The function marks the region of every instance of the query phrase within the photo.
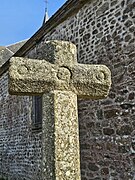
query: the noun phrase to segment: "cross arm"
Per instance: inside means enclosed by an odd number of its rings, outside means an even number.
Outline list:
[[[76,94],[79,96],[84,98],[97,99],[105,98],[108,94],[110,89],[111,83],[111,73],[109,69],[104,65],[95,65],[81,64],[77,64],[71,68],[72,76],[71,82],[71,86],[74,90],[74,93],[76,90]]]
[[[110,71],[106,66],[102,65],[87,65],[75,63],[69,65],[63,66],[59,66],[55,64],[52,64],[44,60],[40,60],[30,59],[18,57],[13,57],[10,62],[9,75],[9,90],[10,94],[35,95],[42,94],[46,92],[49,92],[53,90],[58,90],[71,91],[78,95],[78,96],[83,97],[94,99],[97,99],[102,98],[107,96],[111,83],[111,75]]]

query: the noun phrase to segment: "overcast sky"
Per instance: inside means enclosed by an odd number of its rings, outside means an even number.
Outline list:
[[[44,14],[45,8],[45,0],[1,0],[0,5],[0,46],[4,46],[7,45],[12,44],[19,41],[30,38],[41,26],[43,21]],[[48,12],[49,16],[51,16],[67,1],[65,0],[48,0]]]

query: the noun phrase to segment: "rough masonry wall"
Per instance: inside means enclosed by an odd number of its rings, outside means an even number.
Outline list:
[[[10,177],[10,180],[25,180],[29,179],[30,180],[42,180],[41,175],[41,132],[39,133],[33,133],[32,129],[31,118],[31,110],[32,102],[30,97],[16,96],[12,96],[8,94],[8,74],[6,73],[1,77],[0,78],[0,177]]]
[[[99,101],[83,101],[79,100],[79,112],[80,134],[81,158],[81,168],[82,180],[98,180],[103,179],[118,180],[131,180],[135,178],[135,140],[134,136],[135,120],[135,50],[135,4],[134,0],[93,0],[87,4],[74,16],[70,18],[47,34],[37,46],[27,54],[27,57],[41,59],[44,57],[44,43],[46,40],[55,39],[66,40],[71,41],[77,45],[78,49],[78,62],[84,63],[105,64],[112,70],[112,87],[109,95],[107,99]]]

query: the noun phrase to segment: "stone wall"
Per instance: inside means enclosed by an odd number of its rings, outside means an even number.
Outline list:
[[[78,51],[78,62],[82,63],[97,64],[105,64],[112,70],[112,87],[109,96],[105,100],[95,101],[86,101],[78,100],[80,130],[81,164],[81,170],[82,180],[118,180],[133,180],[135,177],[135,140],[134,136],[135,118],[135,41],[135,4],[134,0],[93,0],[83,6],[76,15],[72,16],[52,30],[37,44],[35,48],[29,51],[26,56],[31,58],[44,59],[44,43],[46,40],[55,39],[66,40],[71,41],[77,45]],[[41,132],[37,133],[32,132],[31,127],[31,99],[28,97],[21,97],[9,96],[7,92],[7,76],[2,76],[0,87],[2,88],[0,94],[2,95],[0,104],[2,111],[0,122],[0,131],[2,132],[0,136],[0,150],[1,156],[0,173],[4,172],[8,176],[14,175],[13,179],[20,179],[25,177],[26,180],[34,179],[32,180],[40,179],[41,165]],[[4,103],[8,101],[8,105]],[[20,110],[19,115],[16,114]]]
[[[32,107],[31,109],[32,104],[31,97],[16,96],[12,96],[8,94],[8,74],[6,73],[1,77],[0,78],[0,177],[10,177],[10,180],[23,180],[25,179],[36,180],[36,177],[38,180],[42,179],[41,176],[41,132],[33,133],[32,129],[31,112]]]
[[[51,39],[58,39],[71,41],[77,45],[78,51],[78,62],[82,63],[99,64],[105,64],[112,70],[112,87],[109,95],[107,99],[99,101],[84,101],[78,100],[79,104],[80,141],[81,153],[81,166],[82,180],[89,180],[112,179],[127,180],[135,178],[135,140],[134,136],[135,118],[135,42],[135,2],[132,0],[93,0],[86,4],[76,15],[69,18],[46,35],[38,45],[32,50],[27,53],[27,56],[31,58],[44,59],[44,42]]]

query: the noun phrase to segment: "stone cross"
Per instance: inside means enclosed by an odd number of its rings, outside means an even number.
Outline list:
[[[43,179],[48,180],[80,180],[80,159],[79,136],[78,122],[77,101],[77,96],[82,98],[97,99],[103,98],[107,96],[111,83],[111,75],[110,71],[106,66],[102,65],[95,65],[81,64],[77,63],[77,59],[76,46],[71,43],[62,41],[48,41],[44,46],[44,60],[40,60],[30,59],[19,57],[12,57],[10,61],[9,76],[9,90],[10,94],[21,95],[39,95],[43,94],[43,119],[42,126],[43,160]]]

